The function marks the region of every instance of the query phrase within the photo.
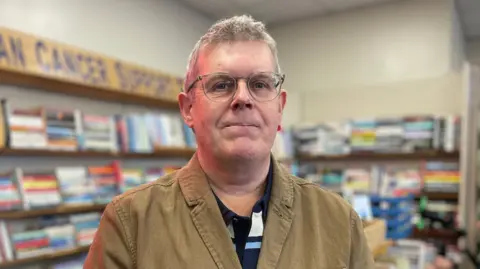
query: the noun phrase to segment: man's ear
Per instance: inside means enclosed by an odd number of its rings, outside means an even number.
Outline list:
[[[279,106],[279,112],[282,113],[286,104],[287,96],[286,90],[282,89],[279,96],[280,103]]]
[[[182,92],[178,94],[178,101],[181,113],[185,124],[191,128],[193,128],[193,123],[192,114],[191,110],[193,103],[192,97],[188,94],[184,92]]]

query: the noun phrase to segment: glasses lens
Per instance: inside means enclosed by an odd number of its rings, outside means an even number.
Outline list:
[[[273,73],[260,73],[254,75],[250,77],[248,86],[249,86],[250,91],[254,98],[260,101],[268,101],[274,99],[278,94],[280,89],[281,83],[281,76],[277,74]]]
[[[227,99],[232,97],[235,92],[236,88],[236,82],[234,78],[226,74],[213,74],[206,77],[203,81],[203,85],[205,93],[207,97],[213,100],[222,100]]]

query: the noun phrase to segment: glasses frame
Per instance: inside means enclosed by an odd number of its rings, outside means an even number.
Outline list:
[[[205,96],[210,100],[214,102],[225,102],[233,100],[235,98],[238,88],[238,80],[243,79],[246,81],[247,87],[249,94],[252,98],[258,102],[263,102],[261,103],[269,102],[275,99],[280,95],[281,89],[285,79],[285,74],[283,74],[272,72],[260,72],[256,73],[251,76],[247,77],[235,77],[225,72],[213,72],[209,73],[197,76],[197,77],[187,88],[185,92],[189,93],[191,89],[193,89],[196,83],[201,81],[205,78],[209,76],[216,75],[225,75],[229,76],[233,78],[235,82],[235,91],[233,95],[228,99],[220,101],[210,98],[205,91],[204,83],[202,83],[202,90]],[[249,86],[249,82],[251,78],[260,74],[272,74],[280,77],[280,82],[278,86],[277,94],[272,99],[266,100],[258,100],[252,93]]]

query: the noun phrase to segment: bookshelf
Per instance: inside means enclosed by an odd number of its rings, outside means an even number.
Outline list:
[[[355,153],[347,155],[336,155],[320,156],[298,155],[298,161],[303,162],[327,162],[350,161],[413,161],[426,159],[433,160],[439,160],[452,159],[454,160],[459,158],[459,151],[452,152],[432,151],[425,151],[423,152],[401,153]]]
[[[413,238],[425,240],[432,239],[436,239],[441,241],[450,242],[454,244],[455,244],[461,235],[461,233],[457,231],[453,230],[439,229],[425,229],[421,230],[417,228],[413,228],[413,232],[411,237]]]
[[[340,167],[355,167],[356,163],[374,163],[380,167],[386,163],[408,163],[431,162],[458,162],[460,159],[460,151],[451,151],[451,152],[431,150],[425,150],[421,151],[408,153],[382,153],[376,152],[354,153],[342,155],[313,155],[297,154],[297,160],[300,165],[318,165],[319,168],[327,167],[331,164],[335,165],[341,164]],[[457,232],[446,230],[428,229],[422,230],[414,229],[410,237],[411,238],[426,240],[434,239],[452,244],[455,244],[459,236]],[[415,196],[418,201],[421,197],[425,197],[433,203],[443,201],[456,203],[459,202],[459,192],[446,192],[424,191]],[[306,173],[314,173],[313,170]],[[378,250],[373,250],[374,254]]]
[[[83,246],[77,247],[72,249],[59,251],[52,253],[29,258],[19,259],[11,261],[3,262],[0,263],[0,269],[7,268],[18,268],[18,266],[23,266],[31,264],[38,264],[46,262],[44,261],[49,261],[62,258],[65,258],[88,252],[90,246]]]
[[[171,99],[154,97],[146,95],[142,95],[133,93],[111,90],[103,87],[83,84],[52,78],[46,76],[36,75],[9,70],[2,70],[0,67],[0,84],[20,86],[36,90],[52,92],[64,95],[83,97],[95,100],[100,100],[124,104],[138,105],[151,108],[160,108],[173,110],[178,108],[178,102]]]
[[[430,160],[428,161],[440,160],[455,161],[460,159],[460,152],[458,151],[451,152],[437,151],[419,151],[421,152],[403,153],[356,153],[345,155],[326,155],[320,156],[300,155],[296,158],[300,163],[319,162],[343,162],[362,161],[366,162],[393,161],[415,161]],[[458,201],[458,193],[438,192],[425,192],[416,196],[417,199],[424,196],[431,200]]]
[[[93,169],[87,171],[88,177],[98,178],[107,171],[108,179],[120,177],[146,180],[143,173],[137,178],[136,171],[144,171],[153,178],[161,171],[166,173],[173,167],[154,164],[157,159],[190,159],[195,152],[191,137],[180,143],[180,133],[186,136],[187,128],[180,130],[178,122],[182,122],[178,109],[177,95],[181,90],[183,78],[167,73],[74,47],[44,38],[0,27],[0,36],[14,44],[5,48],[8,61],[0,61],[0,91],[7,87],[0,104],[0,159],[12,157],[12,161],[22,163],[33,162],[27,158],[46,159],[69,159],[73,164],[53,168],[63,168],[63,175],[67,174],[65,168],[71,168],[71,177],[58,176],[47,166],[49,182],[52,175],[57,179],[77,181],[84,173],[79,176],[79,169]],[[85,223],[91,226],[81,228],[75,227],[75,236],[81,235],[82,245],[88,244],[94,232],[97,221],[95,215],[99,215],[105,208],[106,199],[102,193],[100,201],[94,201],[95,204],[74,206],[65,204],[49,208],[0,212],[0,224],[18,227],[36,217],[68,219],[70,224]],[[16,144],[11,131],[18,131],[18,117],[13,129],[9,118],[19,115],[28,115],[42,121],[45,131],[33,130],[46,135],[57,132],[53,136],[62,138],[69,145],[68,150],[52,150],[47,148],[59,148],[47,138],[47,146],[36,146],[32,148]],[[0,262],[0,268],[16,268],[27,265],[46,265],[52,260],[70,259],[89,250],[89,246],[77,247],[29,258]],[[94,136],[87,132],[93,130],[92,124],[98,127],[100,121],[104,130],[107,125],[110,134],[108,142],[118,141],[107,145],[91,146],[100,144],[98,140],[85,141]],[[13,171],[0,175],[4,179],[14,179],[15,175],[24,176],[22,165],[12,164]],[[23,90],[29,90],[32,96],[36,90],[50,99],[37,100],[26,93],[24,97],[16,93]],[[156,127],[148,136],[144,136],[148,121],[149,125],[162,123],[172,126],[165,128]],[[95,161],[111,160],[108,165],[80,165],[86,158]],[[122,167],[123,162],[131,162],[131,160],[145,161],[145,167],[140,163],[137,168]],[[37,228],[39,233],[48,228],[59,230],[62,225],[44,223]],[[81,138],[72,146],[70,134],[65,128],[82,134]],[[83,128],[71,128],[70,112],[74,113],[75,123],[79,120]],[[2,244],[2,248],[10,248],[18,257],[18,252],[31,251]],[[123,181],[118,187],[120,193],[131,186]],[[78,100],[78,96],[88,102],[79,101],[72,104],[72,109],[68,108],[69,99]],[[41,116],[28,113],[35,110],[34,106],[42,110]],[[27,232],[27,228],[23,231],[8,231],[13,234]],[[61,104],[65,108],[57,107],[57,102],[66,102]],[[51,112],[58,110],[56,114],[47,114],[47,110]],[[31,146],[33,142],[28,142],[26,146]],[[9,96],[9,92],[14,90],[13,95]],[[41,173],[42,167],[35,171]],[[35,128],[28,126],[27,131]],[[12,111],[24,111],[16,114]],[[58,128],[64,128],[62,134]],[[24,241],[33,241],[30,237]],[[108,123],[103,123],[108,116]],[[50,199],[52,195],[44,194]],[[96,105],[90,106],[90,101]]]
[[[86,158],[107,158],[130,159],[136,159],[147,158],[149,159],[171,157],[169,158],[190,158],[195,153],[195,149],[191,148],[183,148],[165,147],[157,150],[151,153],[138,153],[130,152],[126,153],[122,152],[114,153],[116,152],[87,151],[64,151],[58,150],[36,149],[14,149],[8,148],[0,149],[0,156],[7,156],[14,157],[18,156],[43,157],[53,157]]]
[[[434,192],[426,192],[424,193],[418,194],[416,198],[418,199],[423,196],[427,197],[430,200],[436,200],[453,201],[457,201],[458,199],[458,193],[452,193]]]
[[[81,205],[75,206],[69,205],[65,205],[53,208],[40,209],[32,210],[28,210],[8,211],[0,212],[0,219],[21,219],[51,215],[57,215],[72,214],[81,213],[103,211],[107,205],[97,204],[93,205]]]

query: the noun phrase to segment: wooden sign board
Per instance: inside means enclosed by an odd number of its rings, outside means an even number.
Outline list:
[[[108,57],[42,38],[5,28],[0,27],[0,69],[33,75],[91,86],[105,90],[118,91],[160,99],[175,100],[182,87],[183,80],[167,74],[112,58]]]

